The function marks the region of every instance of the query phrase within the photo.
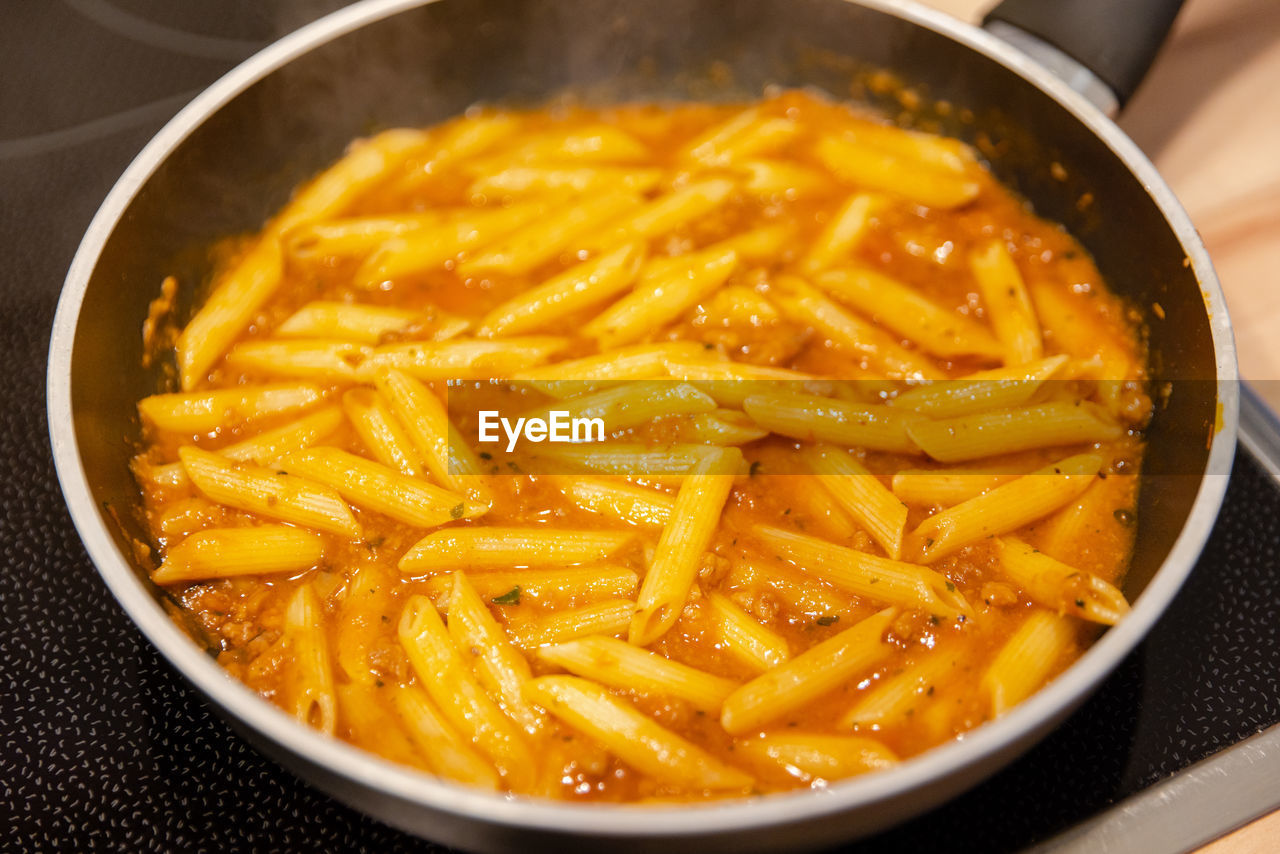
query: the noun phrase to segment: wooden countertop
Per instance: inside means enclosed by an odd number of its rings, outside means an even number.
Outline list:
[[[1223,284],[1235,330],[1242,375],[1280,412],[1280,3],[1275,0],[1188,0],[1151,72],[1121,118],[1120,125],[1147,152],[1181,200],[1204,239]],[[1199,854],[1256,854],[1280,850],[1280,814],[1278,810],[1203,848]],[[988,0],[923,0],[928,4],[976,24],[993,3]]]

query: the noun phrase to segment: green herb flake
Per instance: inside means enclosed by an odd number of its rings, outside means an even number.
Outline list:
[[[454,520],[461,519],[465,511],[465,503],[459,503],[450,509],[450,518]]]
[[[1086,607],[1085,601],[1081,599],[1076,599],[1075,604],[1078,608],[1083,609]]]
[[[492,459],[492,454],[486,451],[481,451],[478,455],[480,459],[488,461]]]
[[[947,579],[944,583],[945,583],[946,589],[950,592],[954,593],[956,591],[956,587],[954,583]]]
[[[520,603],[521,591],[520,585],[516,585],[508,592],[496,597],[491,600],[494,604],[509,605],[517,605]]]
[[[749,469],[749,476],[752,477],[758,475],[762,467],[761,461],[757,460],[751,463]]]
[[[815,621],[817,625],[824,626],[829,626],[835,623],[840,619],[838,615],[825,615],[827,616],[818,617]]]

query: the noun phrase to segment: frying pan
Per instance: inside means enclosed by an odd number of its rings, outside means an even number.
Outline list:
[[[908,2],[884,0],[671,0],[646,4],[617,0],[368,0],[322,19],[260,52],[199,96],[164,128],[126,171],[94,219],[69,270],[51,338],[48,400],[53,450],[64,494],[89,554],[116,598],[150,640],[248,739],[302,777],[348,803],[399,827],[445,843],[490,851],[580,848],[753,851],[813,847],[870,833],[930,808],[994,772],[1067,716],[1139,641],[1175,595],[1203,546],[1221,503],[1235,447],[1238,387],[1234,349],[1221,289],[1195,229],[1151,164],[1107,117],[1136,86],[1180,4],[1166,0],[1007,1],[989,21],[1022,48]],[[957,136],[981,147],[998,177],[1079,238],[1116,291],[1145,313],[1155,381],[1171,391],[1150,425],[1136,550],[1126,588],[1134,610],[1052,684],[1004,717],[890,770],[812,791],[691,807],[585,807],[484,794],[405,769],[310,731],[229,677],[171,615],[135,556],[137,490],[127,465],[139,432],[133,401],[155,390],[159,375],[141,367],[140,325],[164,275],[193,284],[208,279],[207,245],[229,234],[256,230],[299,183],[336,158],[351,139],[384,126],[436,123],[478,101],[533,104],[568,90],[587,100],[756,97],[769,84],[815,87],[838,97],[855,96],[907,123]]]

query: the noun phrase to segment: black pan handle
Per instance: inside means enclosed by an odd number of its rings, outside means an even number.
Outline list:
[[[1152,63],[1184,0],[1003,0],[984,18],[984,24],[1000,21],[1041,39],[1079,62],[1110,87],[1121,106],[1133,94]]]

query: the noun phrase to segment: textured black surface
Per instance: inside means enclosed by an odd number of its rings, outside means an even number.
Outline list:
[[[0,558],[6,574],[0,593],[0,822],[14,848],[96,850],[431,850],[429,846],[355,813],[300,783],[239,740],[146,644],[99,582],[66,515],[54,476],[46,435],[43,382],[48,332],[59,287],[76,245],[98,204],[131,158],[191,92],[229,68],[234,58],[338,3],[318,2],[183,4],[146,0],[51,2],[5,5],[0,33],[0,331],[5,358],[0,359]],[[858,851],[957,848],[961,840],[975,840],[976,850],[1012,850],[1052,834],[1143,787],[1280,719],[1280,609],[1275,550],[1280,540],[1280,494],[1252,462],[1239,462],[1221,522],[1190,582],[1155,632],[1084,708],[1025,758],[974,792],[902,828],[854,847]],[[194,38],[169,38],[154,26],[180,30]]]

